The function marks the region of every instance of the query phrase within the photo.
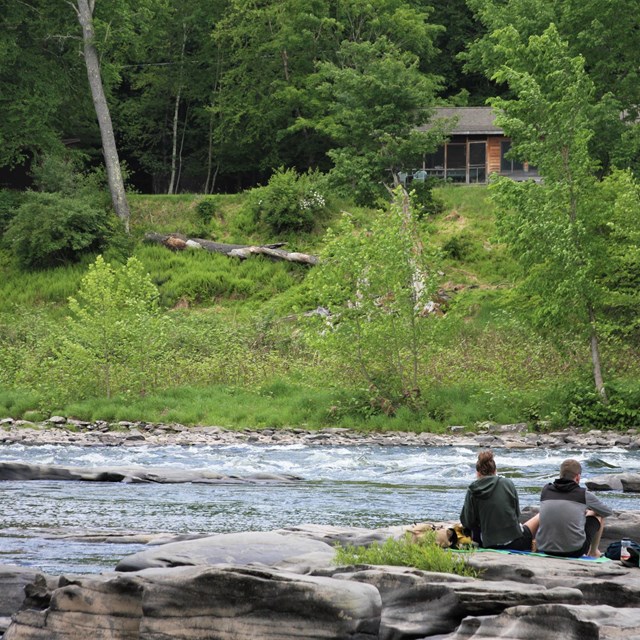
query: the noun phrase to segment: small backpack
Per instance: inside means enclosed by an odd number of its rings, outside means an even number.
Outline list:
[[[630,554],[629,560],[623,560],[622,562],[625,566],[634,567],[640,567],[640,544],[635,541],[631,540],[628,546]],[[613,560],[620,560],[621,546],[621,541],[619,540],[611,543],[607,548],[604,555]]]

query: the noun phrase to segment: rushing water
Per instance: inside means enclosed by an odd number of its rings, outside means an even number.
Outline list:
[[[231,446],[149,447],[0,446],[0,461],[91,467],[138,465],[184,469],[207,469],[229,475],[244,476],[257,472],[297,475],[302,482],[275,484],[129,484],[52,481],[2,482],[3,498],[0,502],[0,562],[34,566],[51,573],[87,573],[112,569],[119,559],[144,547],[138,544],[78,542],[72,534],[111,533],[216,533],[246,531],[264,531],[307,523],[359,526],[372,528],[428,520],[457,520],[467,485],[474,479],[477,450],[451,447],[311,446],[300,445],[270,446],[248,444]],[[556,477],[561,460],[574,456],[584,464],[583,478],[605,473],[640,472],[640,453],[613,448],[599,451],[525,450],[494,450],[500,474],[510,477],[519,490],[521,506],[536,505],[542,485]],[[640,495],[605,492],[599,496],[615,509],[640,509]]]

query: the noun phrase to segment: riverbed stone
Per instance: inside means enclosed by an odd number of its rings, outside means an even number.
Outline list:
[[[295,533],[253,532],[220,535],[164,545],[124,559],[122,565],[129,571],[93,576],[61,577],[57,584],[47,583],[50,595],[26,600],[3,640],[72,640],[90,638],[98,640],[181,640],[253,638],[352,638],[384,640],[499,638],[548,638],[554,629],[556,638],[633,638],[640,621],[640,570],[623,566],[620,562],[554,558],[527,554],[490,552],[462,553],[459,557],[480,573],[478,578],[423,571],[406,567],[362,566],[335,566],[333,546],[320,540],[371,540],[401,533],[397,527],[373,530],[308,525]],[[602,609],[604,616],[591,621],[585,612]],[[287,566],[306,564],[306,571],[289,570]],[[558,619],[554,625],[545,623],[545,616]]]

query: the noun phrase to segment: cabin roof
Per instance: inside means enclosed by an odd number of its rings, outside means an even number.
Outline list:
[[[443,119],[456,118],[457,122],[450,133],[452,135],[495,134],[503,134],[504,130],[495,124],[495,114],[492,107],[436,107],[430,122],[419,128],[424,131],[432,128],[433,122],[439,119]]]

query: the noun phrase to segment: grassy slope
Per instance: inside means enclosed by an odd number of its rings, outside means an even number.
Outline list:
[[[515,275],[515,267],[495,239],[495,215],[485,187],[442,187],[445,211],[428,222],[425,229],[433,242],[445,250],[443,287],[452,298],[449,326],[432,349],[428,373],[433,381],[427,410],[418,416],[402,409],[395,418],[371,416],[349,390],[328,387],[315,379],[313,372],[290,370],[283,381],[269,376],[246,389],[210,384],[171,389],[142,398],[121,397],[110,401],[96,400],[60,404],[55,411],[89,419],[169,421],[215,424],[237,427],[319,426],[330,424],[390,429],[436,429],[451,423],[471,425],[478,420],[489,419],[506,422],[553,414],[558,389],[585,367],[585,360],[568,352],[559,353],[551,344],[536,338],[504,309],[504,301]],[[296,285],[304,279],[304,267],[255,259],[237,263],[225,257],[195,252],[173,253],[161,247],[139,243],[134,253],[142,260],[160,289],[163,303],[168,307],[189,307],[176,312],[204,324],[213,320],[231,324],[252,316],[287,315],[295,305]],[[217,214],[209,225],[201,223],[196,206],[203,196],[135,196],[131,198],[133,236],[139,241],[145,231],[176,232],[228,242],[269,242],[282,239],[270,237],[243,216],[242,195],[213,197]],[[64,314],[66,298],[75,292],[87,264],[31,274],[18,274],[5,255],[1,255],[8,276],[0,282],[0,298],[15,301],[21,314],[45,302],[54,320]],[[0,414],[22,415],[37,404],[37,396],[26,392],[0,392]],[[322,229],[301,238],[288,238],[290,249],[315,252],[321,247]],[[350,209],[359,219],[366,219],[367,211]]]

